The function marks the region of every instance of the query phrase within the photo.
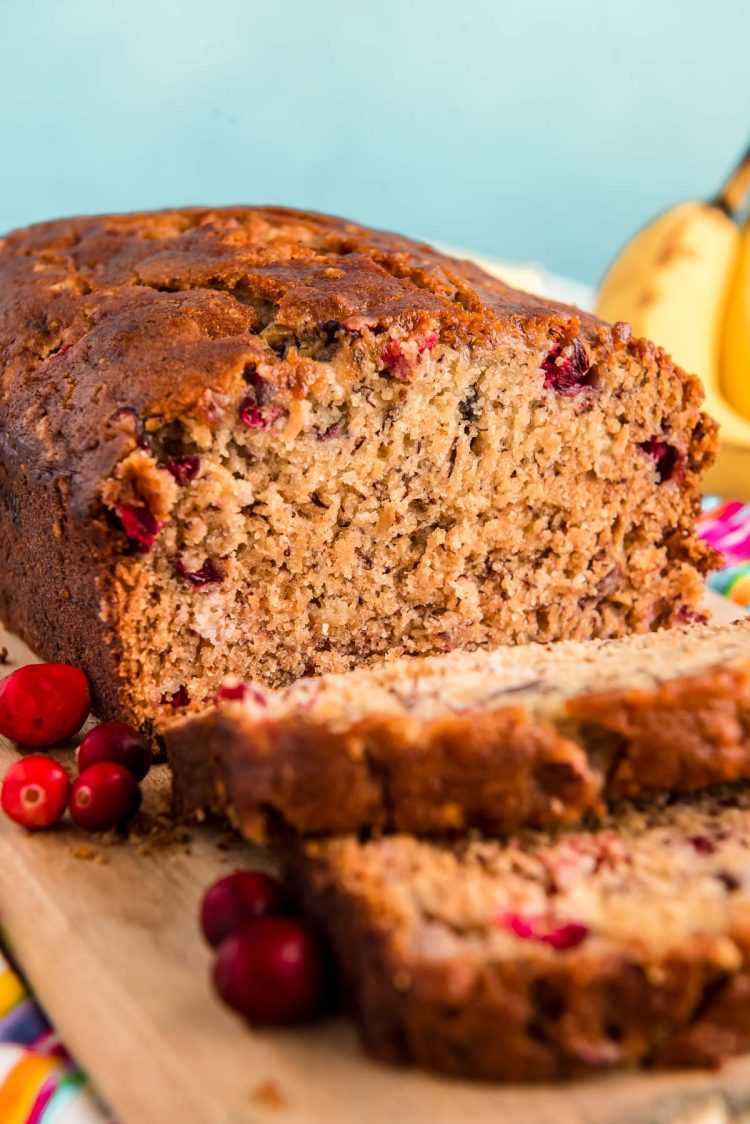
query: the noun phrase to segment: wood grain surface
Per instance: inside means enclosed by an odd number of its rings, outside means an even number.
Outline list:
[[[121,1124],[389,1124],[622,1124],[750,1124],[750,1057],[729,1065],[721,1073],[631,1074],[562,1086],[508,1087],[474,1085],[376,1065],[359,1054],[353,1029],[341,1018],[300,1030],[257,1032],[245,1026],[214,999],[209,982],[210,957],[195,923],[201,894],[210,881],[237,867],[263,864],[264,855],[207,827],[191,829],[187,842],[93,844],[71,827],[31,836],[0,816],[0,920],[13,952],[61,1035]],[[151,813],[163,806],[169,784],[164,765],[147,779],[145,806]],[[34,658],[15,638],[0,632],[0,645],[8,645],[13,667]],[[17,754],[0,739],[0,774]]]

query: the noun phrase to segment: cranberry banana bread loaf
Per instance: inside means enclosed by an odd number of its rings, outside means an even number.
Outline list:
[[[750,620],[722,627],[697,626],[616,640],[534,645],[396,661],[378,668],[302,680],[275,693],[253,685],[227,684],[220,690],[215,708],[174,721],[165,734],[181,811],[228,811],[249,837],[264,838],[269,816],[300,833],[334,833],[373,829],[433,833],[477,828],[493,832],[572,821],[606,802],[656,791],[687,791],[750,775]]]
[[[366,1048],[377,1057],[467,1077],[508,1080],[549,1080],[637,1064],[665,1066],[711,1065],[750,1047],[750,798],[746,792],[705,795],[651,810],[622,810],[596,832],[520,836],[505,843],[476,839],[445,846],[402,835],[361,842],[354,837],[302,842],[292,873],[309,913],[328,934],[341,965],[344,986],[358,1013]]]
[[[700,474],[714,456],[715,426],[701,413],[702,387],[651,344],[568,308],[514,291],[477,268],[391,234],[374,232],[335,218],[273,208],[236,207],[61,220],[12,233],[0,242],[0,616],[44,657],[82,665],[92,680],[100,713],[147,723],[171,705],[204,698],[228,672],[280,686],[304,674],[341,670],[372,660],[470,647],[642,632],[691,617],[712,555],[694,533]]]

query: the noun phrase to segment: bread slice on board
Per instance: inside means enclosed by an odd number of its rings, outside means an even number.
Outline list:
[[[617,800],[661,792],[686,792],[750,776],[750,619],[720,627],[704,625],[617,640],[528,646],[396,661],[377,668],[302,680],[286,689],[271,692],[253,684],[229,684],[220,690],[215,706],[173,722],[165,733],[179,807],[185,812],[226,812],[249,837],[262,840],[271,821],[305,834],[345,833],[365,829],[430,834],[475,828],[497,833],[525,826],[545,827],[574,821]]]
[[[442,844],[398,834],[362,842],[352,836],[328,840],[298,840],[291,871],[308,912],[327,933],[340,962],[345,993],[358,1014],[365,1046],[377,1057],[393,1062],[409,1062],[454,1076],[515,1081],[558,1079],[638,1064],[662,1066],[714,1065],[750,1046],[750,797],[747,791],[715,791],[641,809],[626,805],[596,830],[521,834],[504,843],[477,838]]]

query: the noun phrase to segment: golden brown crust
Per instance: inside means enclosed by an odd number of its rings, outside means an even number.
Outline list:
[[[598,807],[598,783],[582,749],[549,725],[531,722],[522,708],[463,716],[447,715],[430,722],[386,717],[358,723],[343,733],[303,721],[254,723],[246,725],[219,709],[167,729],[166,737],[178,809],[184,814],[200,810],[221,813],[230,805],[232,818],[249,837],[265,837],[265,813],[271,812],[294,830],[306,834],[338,833],[365,829],[412,831],[425,834],[456,831],[471,827],[505,831],[526,823],[541,826],[570,821]]]
[[[24,455],[39,469],[74,458],[77,468],[91,458],[97,479],[118,460],[128,440],[112,416],[125,408],[166,421],[192,414],[212,424],[211,398],[238,394],[246,364],[267,362],[271,380],[291,378],[273,346],[274,335],[287,333],[298,343],[324,326],[364,333],[365,339],[394,327],[437,329],[443,342],[464,347],[490,346],[510,332],[542,341],[551,333],[564,343],[577,337],[580,329],[607,352],[623,346],[646,362],[673,365],[659,348],[568,307],[511,289],[471,263],[445,257],[428,246],[331,217],[284,209],[235,207],[64,219],[13,232],[0,242],[0,343],[3,363],[2,400],[7,433],[24,441]],[[687,397],[703,398],[698,379],[682,374]],[[49,413],[42,433],[33,433],[28,414],[36,420]],[[75,416],[75,406],[87,416],[84,430]]]
[[[750,773],[750,677],[747,666],[712,668],[699,675],[665,681],[654,691],[630,690],[607,691],[569,700],[567,710],[571,717],[601,727],[623,739],[623,747],[609,766],[606,784],[606,797],[613,800],[637,796],[650,791],[690,791],[747,777]]]

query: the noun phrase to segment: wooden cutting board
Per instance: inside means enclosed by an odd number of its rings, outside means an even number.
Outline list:
[[[725,1124],[750,1103],[750,1058],[737,1060],[719,1074],[691,1073],[614,1076],[565,1086],[484,1087],[376,1065],[359,1054],[353,1029],[340,1018],[300,1030],[257,1032],[245,1026],[214,999],[209,983],[210,955],[199,934],[196,919],[200,895],[210,882],[233,868],[260,864],[264,858],[245,843],[223,840],[216,828],[195,828],[189,841],[142,847],[132,842],[105,847],[94,843],[87,859],[84,836],[70,828],[31,836],[0,816],[0,920],[17,959],[60,1034],[122,1124],[393,1124],[393,1120],[422,1124]],[[146,782],[145,809],[156,810],[164,800],[169,781],[162,765]],[[33,660],[31,653],[13,637],[0,632],[0,643],[8,646],[14,666]],[[0,738],[0,775],[17,753]],[[727,603],[720,603],[721,615],[734,615]]]

